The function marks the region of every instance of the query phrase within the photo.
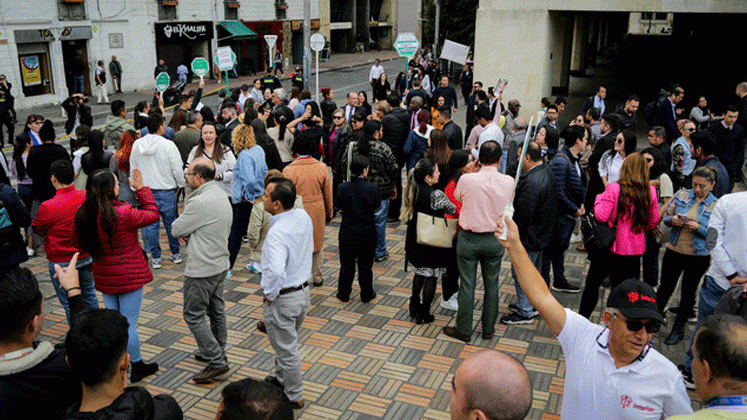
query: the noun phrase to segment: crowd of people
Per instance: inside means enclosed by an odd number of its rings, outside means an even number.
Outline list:
[[[261,275],[264,317],[256,328],[267,335],[275,353],[275,370],[262,381],[247,379],[226,386],[217,418],[266,415],[286,419],[305,404],[298,336],[310,306],[309,287],[324,287],[322,251],[326,226],[340,212],[338,300],[350,302],[357,268],[361,302],[374,304],[377,297],[373,265],[388,259],[386,224],[406,223],[404,268],[413,272],[409,314],[416,324],[432,323],[439,277],[442,285],[441,307],[454,312],[454,324],[443,328],[444,335],[471,343],[479,263],[484,290],[480,331],[483,341],[494,338],[496,321],[509,325],[532,324],[540,315],[558,338],[567,361],[561,418],[662,418],[693,413],[686,386],[695,388],[714,416],[746,410],[733,398],[747,393],[747,301],[747,256],[742,239],[746,233],[747,193],[731,191],[741,179],[745,153],[743,123],[747,116],[747,82],[736,87],[740,105],[727,107],[722,119],[714,117],[702,96],[688,119],[680,118],[684,89],[676,85],[646,110],[653,115],[646,148],[639,151],[635,133],[640,99],[633,95],[615,109],[608,103],[604,86],[584,101],[582,112],[565,128],[557,120],[566,109],[566,99],[544,100],[535,125],[529,125],[516,98],[504,108],[502,95],[473,80],[469,64],[462,73],[461,89],[468,112],[464,130],[452,118],[461,100],[425,50],[410,61],[409,74],[390,83],[378,59],[371,68],[372,104],[365,91],[347,93],[344,105],[338,108],[332,88],[322,88],[323,102],[315,103],[310,92],[295,86],[288,95],[273,72],[221,97],[216,110],[200,103],[202,88],[184,95],[167,125],[162,101],[137,103],[130,126],[124,101],[114,100],[104,130],[91,129],[82,95],[67,100],[74,121],[65,131],[76,134],[72,152],[57,144],[51,121],[33,114],[17,139],[9,171],[19,180],[15,192],[4,171],[0,188],[0,238],[3,247],[0,313],[7,322],[0,332],[0,386],[3,410],[13,419],[23,414],[25,404],[45,397],[47,417],[85,418],[92,411],[109,418],[119,409],[151,418],[181,418],[183,412],[170,396],[151,396],[140,387],[126,387],[158,371],[158,364],[143,360],[137,330],[144,289],[163,262],[159,228],[163,222],[172,263],[181,264],[185,253],[183,317],[198,346],[193,359],[206,365],[192,380],[199,384],[216,381],[229,371],[223,284],[232,276],[244,242],[249,242],[247,270]],[[482,351],[466,359],[453,376],[450,412],[453,418],[521,419],[533,402],[531,380],[521,362],[497,351]],[[50,278],[71,327],[62,349],[34,340],[42,326],[44,308],[36,279],[21,265],[43,244]],[[679,368],[652,347],[654,336],[665,325],[667,308],[677,314],[664,343],[672,345],[684,339],[702,277],[695,332],[683,366]],[[590,265],[583,285],[565,277],[565,252],[581,230]],[[499,283],[504,254],[508,254],[518,301],[499,319]],[[550,291],[582,294],[578,313],[562,307]],[[597,323],[591,321],[607,277],[611,291]],[[667,307],[681,275],[679,307]],[[667,245],[659,271],[660,245]]]

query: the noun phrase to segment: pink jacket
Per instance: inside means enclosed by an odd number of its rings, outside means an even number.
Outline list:
[[[642,255],[646,250],[645,232],[635,233],[631,231],[632,220],[626,215],[617,220],[616,238],[612,246],[611,251],[616,254],[621,255]],[[609,226],[614,226],[617,216],[617,205],[620,192],[620,187],[617,182],[607,184],[604,192],[596,197],[594,208],[594,213],[597,220],[601,222],[607,222]],[[658,202],[655,187],[650,186],[651,201],[650,208],[651,215],[649,225],[646,229],[647,231],[657,226],[659,219]]]

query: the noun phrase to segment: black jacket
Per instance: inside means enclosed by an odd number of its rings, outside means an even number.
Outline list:
[[[374,219],[374,214],[381,205],[381,198],[378,187],[364,178],[354,177],[351,181],[343,183],[338,187],[336,202],[342,214],[342,221],[340,225],[338,237],[341,243],[354,243],[369,242],[374,243],[376,239],[376,233]]]
[[[668,144],[672,144],[680,135],[679,131],[676,124],[676,118],[672,107],[672,103],[669,98],[665,98],[658,107],[654,124],[658,126],[661,126],[665,129],[667,136],[666,140]]]
[[[596,196],[604,191],[605,187],[599,173],[598,166],[602,156],[605,152],[612,149],[614,144],[615,133],[610,132],[598,140],[588,160],[588,166],[590,173],[588,188],[584,202],[586,211],[590,211],[594,206]]]
[[[521,239],[524,246],[528,251],[538,251],[548,247],[552,239],[558,212],[557,207],[557,190],[554,177],[550,169],[546,164],[542,163],[534,167],[527,172],[521,174],[516,191],[514,201],[515,210],[513,219],[518,226]]]
[[[73,377],[65,360],[66,354],[64,348],[55,349],[49,341],[34,344],[34,351],[29,356],[11,361],[0,361],[0,407],[2,407],[2,419],[7,420],[24,420],[32,418],[45,419],[61,419],[67,407],[81,400],[81,386],[80,381]],[[69,298],[71,317],[71,322],[75,322],[77,318],[86,308],[82,294]],[[35,360],[35,356],[41,357],[41,360]]]
[[[398,166],[401,168],[404,164],[405,158],[403,149],[410,131],[409,126],[410,120],[410,116],[407,110],[400,107],[392,110],[382,118],[383,136],[382,140],[390,147],[396,158]]]
[[[27,227],[31,224],[31,216],[28,210],[24,205],[15,190],[7,184],[0,184],[0,199],[14,227],[8,232],[0,232],[0,267],[13,267],[28,260],[28,256],[26,253],[26,246],[18,228]]]
[[[70,156],[64,147],[55,143],[43,143],[39,145],[32,147],[28,155],[26,168],[29,176],[33,181],[32,190],[32,198],[36,200],[43,201],[50,199],[57,193],[51,182],[50,171],[51,164],[58,160],[66,160],[70,161]]]
[[[78,106],[73,103],[73,97],[68,97],[61,105],[68,115],[68,118],[65,124],[65,130],[66,134],[71,134],[74,128],[76,116],[79,112],[79,121],[81,125],[86,125],[92,128],[93,124],[91,111],[91,107],[87,105]]]
[[[443,131],[447,134],[448,138],[448,144],[450,149],[455,150],[463,148],[463,136],[460,128],[452,119],[443,127]]]
[[[580,167],[578,157],[573,155],[568,146],[564,146],[552,159],[549,164],[553,174],[558,195],[558,214],[563,215],[572,215],[583,205],[586,192],[586,187],[583,177],[583,172]],[[582,176],[577,175],[580,172]]]
[[[237,118],[225,125],[224,130],[220,135],[219,139],[221,143],[227,146],[233,150],[232,141],[232,132],[240,123]]]
[[[163,394],[153,397],[144,387],[126,387],[122,395],[115,399],[112,404],[95,412],[80,412],[80,402],[69,407],[64,418],[68,420],[177,420],[183,419],[183,411],[173,397]]]

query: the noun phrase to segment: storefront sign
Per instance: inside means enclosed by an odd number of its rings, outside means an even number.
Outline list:
[[[14,31],[16,44],[26,43],[50,42],[55,39],[53,31],[49,28],[39,29],[17,30]],[[92,27],[64,27],[59,32],[60,36],[59,37],[60,40],[73,40],[92,39]]]
[[[22,74],[23,82],[24,86],[32,86],[41,84],[41,76],[39,59],[39,55],[33,55],[29,56],[25,56],[20,58],[22,70]]]
[[[202,41],[212,39],[213,35],[212,23],[205,21],[199,21],[197,22],[181,22],[155,23],[156,37],[158,42],[176,43],[181,42],[187,42]]]

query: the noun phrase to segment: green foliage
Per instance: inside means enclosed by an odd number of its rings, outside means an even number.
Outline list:
[[[456,42],[467,45],[474,45],[475,29],[476,12],[479,6],[479,0],[441,0],[440,38],[440,45],[447,38]],[[423,0],[424,14],[422,45],[429,47],[433,44],[434,33],[435,29],[435,0]]]

